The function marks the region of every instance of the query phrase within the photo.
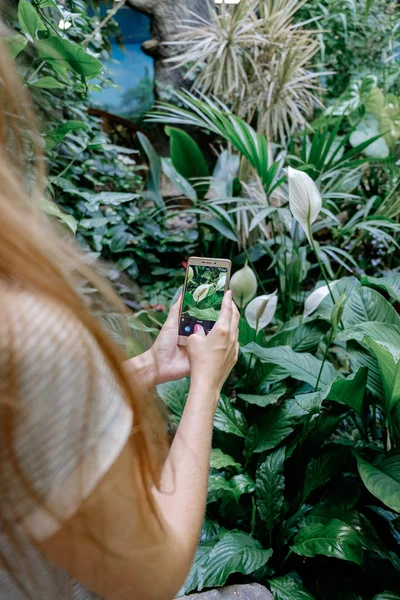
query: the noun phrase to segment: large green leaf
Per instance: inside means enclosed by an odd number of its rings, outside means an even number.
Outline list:
[[[303,410],[295,400],[289,400],[278,406],[268,406],[264,412],[249,429],[246,440],[246,449],[248,453],[257,452],[262,452],[273,449],[285,439],[294,429],[299,420],[306,416],[307,412]]]
[[[171,127],[166,127],[166,132],[170,139],[170,153],[172,162],[177,172],[193,185],[200,199],[204,198],[208,191],[209,187],[209,183],[200,182],[197,180],[207,178],[209,174],[208,168],[202,152],[195,140],[185,131]]]
[[[397,512],[400,512],[400,450],[387,455],[380,456],[371,464],[357,454],[358,469],[362,480],[369,491],[387,506]]]
[[[173,418],[176,423],[179,423],[181,418],[186,401],[189,391],[189,379],[181,379],[181,380],[164,383],[157,386],[157,390],[158,394],[170,411]]]
[[[367,383],[367,387],[371,392],[374,395],[380,399],[384,399],[382,384],[378,363],[373,353],[367,348],[363,348],[356,342],[349,342],[347,345],[347,352],[350,364],[354,371],[362,367],[367,367],[368,371]]]
[[[24,0],[20,0],[18,4],[18,20],[21,27],[26,34],[30,37],[32,41],[40,38],[40,32],[47,32],[46,26],[40,17],[37,11],[32,4]]]
[[[200,590],[206,587],[216,587],[223,586],[231,573],[241,573],[245,575],[249,575],[263,566],[267,563],[272,554],[272,549],[265,550],[259,542],[246,533],[234,530],[226,534],[213,548],[202,567],[202,574],[198,588]]]
[[[332,292],[336,303],[337,299],[338,300],[344,293],[348,299],[352,295],[353,291],[360,287],[360,284],[357,278],[352,276],[348,277],[344,277],[336,282]],[[313,316],[318,316],[327,320],[330,322],[334,305],[334,304],[329,293],[324,299],[316,310]]]
[[[64,89],[65,87],[66,86],[53,77],[49,76],[47,76],[39,79],[37,79],[29,84],[33,87],[37,87],[38,88],[51,90],[52,89]]]
[[[315,600],[315,597],[305,590],[301,584],[294,578],[287,574],[286,576],[270,580],[269,582],[274,600]]]
[[[171,159],[167,158],[162,158],[161,161],[162,166],[162,170],[165,176],[168,177],[175,187],[182,192],[185,197],[189,199],[194,203],[195,203],[197,199],[197,195],[195,190],[189,182],[189,181],[182,176],[176,169],[173,164]]]
[[[218,473],[216,474],[210,474],[208,482],[208,492],[207,503],[216,502],[222,498],[227,499],[233,499],[236,503],[243,494],[249,494],[255,492],[255,485],[251,477],[245,474],[238,474],[228,480],[223,473]]]
[[[358,324],[344,329],[336,336],[336,341],[342,341],[355,340],[359,342],[362,342],[365,336],[369,336],[375,340],[375,341],[400,346],[400,328],[396,325],[378,321],[372,321]]]
[[[219,311],[213,308],[202,309],[194,306],[189,309],[189,315],[199,320],[207,320],[217,322],[219,315]]]
[[[27,38],[19,34],[18,34],[4,38],[4,41],[12,57],[12,58],[16,58],[20,53],[27,46],[28,42]]]
[[[371,337],[365,337],[364,341],[371,349],[375,355],[378,362],[379,368],[381,374],[385,400],[387,418],[390,418],[390,413],[400,401],[400,345],[394,345],[390,343],[376,341]]]
[[[232,493],[232,489],[230,483],[222,473],[209,475],[208,482],[208,490],[207,503],[211,503],[216,502],[221,498],[222,498],[225,493],[230,494]]]
[[[69,68],[85,78],[92,79],[98,75],[102,69],[102,63],[96,58],[90,54],[81,46],[59,37],[52,36],[37,43],[38,57],[46,61],[50,64],[55,64]]]
[[[313,557],[319,554],[348,561],[354,562],[361,565],[363,558],[363,552],[361,542],[355,530],[345,523],[337,519],[333,519],[327,524],[316,523],[304,526],[295,537],[291,550],[302,556]]]
[[[51,201],[44,197],[40,198],[40,207],[43,212],[50,216],[54,216],[67,225],[71,231],[75,234],[77,229],[77,222],[75,218],[71,215],[65,213],[59,208],[57,204]]]
[[[214,421],[214,428],[225,433],[233,434],[239,437],[245,437],[248,429],[246,420],[243,414],[239,410],[235,408],[226,396],[222,395],[217,408]]]
[[[256,490],[257,506],[261,517],[267,525],[270,542],[272,537],[272,530],[275,522],[278,518],[283,504],[284,496],[284,474],[285,448],[284,446],[269,455],[257,470],[256,479]]]
[[[65,123],[56,129],[51,131],[46,137],[46,146],[48,150],[51,150],[61,143],[69,133],[79,130],[88,130],[89,126],[82,121],[70,120]]]
[[[259,406],[264,409],[267,405],[274,404],[278,401],[280,397],[284,395],[287,388],[281,387],[274,391],[269,393],[265,395],[245,394],[238,394],[238,397],[246,402],[246,403]]]
[[[400,594],[393,592],[392,592],[385,591],[380,593],[373,598],[373,600],[400,600]]]
[[[388,301],[377,291],[367,287],[357,287],[351,293],[346,303],[343,315],[343,322],[346,328],[352,326],[369,321],[380,321],[396,325],[400,328],[400,317]]]
[[[361,367],[354,373],[349,376],[345,379],[339,378],[335,380],[331,387],[327,397],[328,400],[341,402],[349,406],[362,416],[364,413],[364,399],[367,383],[368,369],[365,367]]]
[[[400,274],[395,274],[382,277],[372,277],[366,276],[361,278],[361,284],[379,288],[387,292],[395,301],[400,302]]]
[[[223,452],[218,448],[212,448],[210,458],[210,468],[218,470],[221,469],[225,469],[229,467],[234,467],[236,470],[241,468],[240,464],[235,461],[232,457],[228,455]]]
[[[333,447],[319,455],[319,456],[311,460],[307,467],[305,477],[302,499],[305,503],[311,492],[325,484],[328,481],[339,473],[345,459],[349,452],[339,447],[335,449]]]
[[[162,165],[161,160],[147,137],[142,132],[138,132],[137,135],[138,140],[147,156],[150,164],[148,183],[147,195],[160,209],[165,209],[164,201],[160,193],[161,167]]]
[[[203,569],[207,562],[208,558],[216,543],[215,540],[207,540],[200,543],[197,549],[194,561],[190,572],[180,592],[178,594],[178,598],[193,591],[199,587],[200,581],[203,575]]]
[[[315,387],[319,377],[319,387],[321,388],[328,385],[334,381],[338,375],[338,373],[331,364],[326,362],[322,370],[320,378],[319,376],[323,362],[308,353],[298,353],[293,351],[290,347],[284,346],[272,348],[264,348],[255,343],[251,343],[241,349],[243,353],[252,353],[262,362],[275,364],[286,370],[287,374],[295,379],[306,382]]]
[[[298,352],[305,352],[315,350],[325,334],[327,330],[327,324],[322,321],[311,321],[313,322],[304,323],[296,327],[285,329],[277,333],[270,338],[265,345],[266,347],[289,346],[294,350]]]

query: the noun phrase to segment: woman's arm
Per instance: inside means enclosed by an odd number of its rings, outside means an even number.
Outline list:
[[[179,428],[164,466],[161,491],[154,491],[154,496],[159,512],[161,523],[143,508],[143,495],[134,458],[128,443],[117,460],[88,500],[84,502],[79,513],[64,524],[58,533],[39,546],[50,558],[79,581],[104,598],[112,600],[131,600],[133,594],[136,600],[171,600],[184,582],[195,552],[204,515],[213,420],[221,387],[237,358],[237,329],[239,315],[227,293],[219,322],[207,338],[203,332],[190,336],[187,350],[191,368],[191,389]]]

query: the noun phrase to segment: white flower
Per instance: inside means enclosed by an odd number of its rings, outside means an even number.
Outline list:
[[[220,290],[225,288],[226,282],[226,274],[222,275],[221,275],[218,281],[216,286],[216,290]]]
[[[187,282],[189,282],[193,279],[194,273],[193,268],[190,266],[188,266],[187,275]]]
[[[265,328],[272,320],[276,311],[278,299],[276,290],[274,293],[267,295],[261,295],[251,301],[246,308],[245,313],[246,320],[253,329],[260,330]]]
[[[199,302],[204,299],[207,295],[211,286],[210,284],[203,284],[199,286],[198,286],[194,292],[193,293],[193,297],[196,302]]]
[[[329,288],[332,292],[337,282],[335,281],[330,283],[328,289],[328,285],[324,285],[318,288],[310,294],[307,298],[305,302],[304,311],[304,317],[307,317],[313,313],[318,307],[324,299],[326,297],[329,295]]]
[[[257,290],[257,279],[252,269],[246,264],[242,269],[238,271],[231,277],[230,288],[232,291],[235,302],[241,308],[245,306],[254,296]]]
[[[312,232],[311,226],[317,218],[320,212],[322,205],[322,201],[320,193],[314,181],[305,173],[290,167],[288,169],[289,193],[289,201],[290,209],[294,217],[298,222],[304,231],[311,245]]]
[[[65,30],[65,31],[69,29],[72,25],[72,23],[63,19],[61,19],[58,26],[61,30]]]

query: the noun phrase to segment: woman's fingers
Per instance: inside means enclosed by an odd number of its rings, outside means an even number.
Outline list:
[[[220,330],[224,330],[229,332],[231,325],[233,310],[233,306],[232,293],[230,289],[225,293],[223,301],[220,314],[215,327]]]

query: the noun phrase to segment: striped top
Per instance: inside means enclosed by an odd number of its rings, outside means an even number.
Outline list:
[[[52,564],[36,549],[31,540],[44,541],[58,531],[63,521],[74,515],[82,502],[95,488],[102,477],[114,462],[126,443],[132,429],[132,412],[125,403],[120,390],[94,338],[72,315],[57,305],[25,291],[5,291],[0,298],[0,597],[4,600],[23,600],[30,598],[45,600],[88,600],[97,597]],[[10,376],[17,394],[10,393]],[[14,434],[12,445],[10,435],[12,430]]]

